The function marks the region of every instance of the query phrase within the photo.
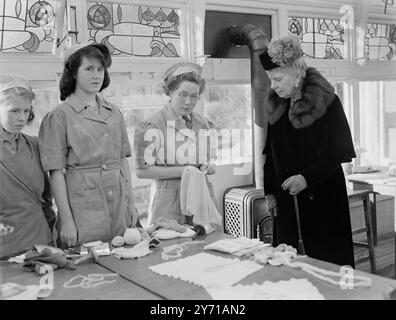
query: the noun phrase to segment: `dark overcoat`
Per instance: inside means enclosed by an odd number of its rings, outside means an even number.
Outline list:
[[[288,177],[299,174],[305,177],[308,187],[298,194],[298,201],[303,241],[307,256],[341,265],[349,265],[354,266],[354,260],[350,216],[346,185],[341,163],[351,161],[355,154],[349,126],[341,103],[333,88],[327,80],[314,68],[308,68],[306,76],[303,81],[301,98],[291,106],[290,99],[280,98],[274,91],[270,92],[266,110],[268,121],[268,134],[265,148],[266,160],[264,167],[264,188],[265,194],[274,194],[277,201],[277,216],[274,220],[274,245],[285,243],[298,249],[298,236],[295,209],[293,199],[289,192],[282,190],[281,185]]]

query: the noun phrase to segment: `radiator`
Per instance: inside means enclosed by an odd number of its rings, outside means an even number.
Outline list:
[[[256,189],[251,185],[234,187],[227,189],[224,195],[224,232],[237,237],[259,238],[266,243],[272,243],[272,221],[271,216],[264,206],[264,193],[263,189]]]

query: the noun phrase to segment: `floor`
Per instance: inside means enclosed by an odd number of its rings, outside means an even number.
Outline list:
[[[394,256],[395,252],[395,247],[394,249],[395,242],[393,236],[389,236],[385,238],[378,239],[378,243],[375,247],[376,261],[377,274],[381,276],[394,279],[394,272],[395,260]],[[360,258],[368,255],[368,249],[355,247],[355,258]],[[369,261],[366,261],[356,265],[356,269],[361,270],[366,272],[370,272],[370,265]]]

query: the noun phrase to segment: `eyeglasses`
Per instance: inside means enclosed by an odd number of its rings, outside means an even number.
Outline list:
[[[192,101],[198,100],[200,97],[200,95],[195,94],[189,95],[187,92],[183,91],[178,93],[178,96],[184,99],[188,98],[189,96]]]

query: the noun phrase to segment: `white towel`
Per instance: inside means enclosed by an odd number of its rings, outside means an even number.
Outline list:
[[[222,218],[215,205],[209,191],[207,178],[205,173],[194,167],[190,166],[186,166],[181,179],[180,196],[180,201],[181,211],[183,215],[189,216],[193,216],[193,223],[208,227],[211,224],[215,224],[221,226],[222,222]]]

